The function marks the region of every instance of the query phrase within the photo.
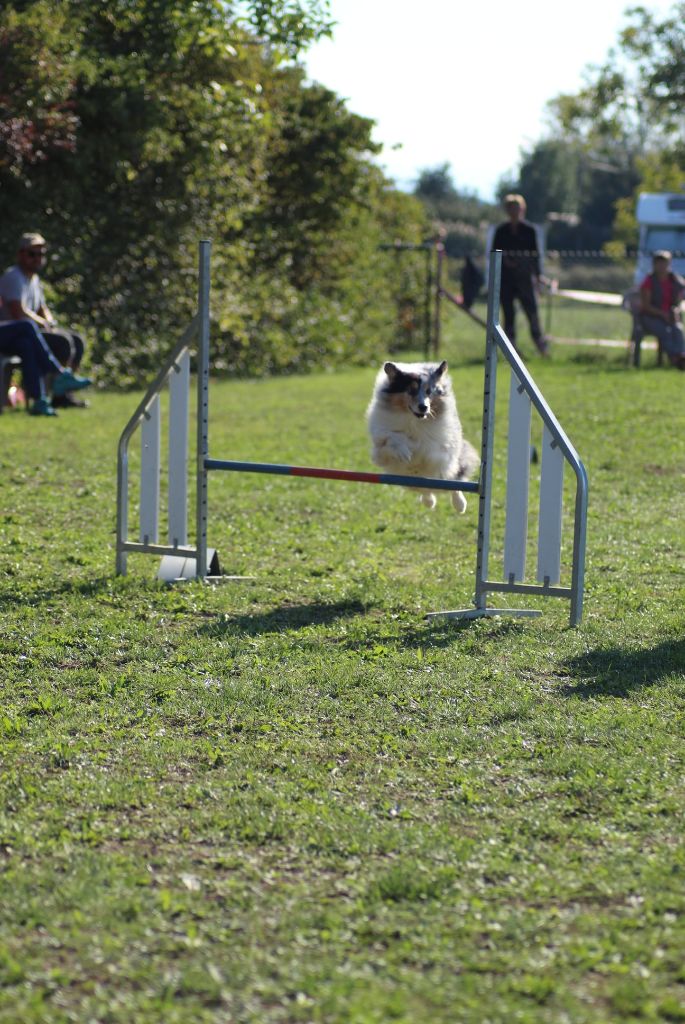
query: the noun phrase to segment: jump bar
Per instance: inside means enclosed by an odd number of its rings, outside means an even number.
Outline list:
[[[429,490],[442,490],[478,493],[479,487],[478,482],[458,480],[448,480],[389,474],[363,472],[313,467],[305,467],[277,464],[222,460],[206,458],[204,462],[205,471],[216,470],[235,472],[244,472],[305,477],[418,488]]]

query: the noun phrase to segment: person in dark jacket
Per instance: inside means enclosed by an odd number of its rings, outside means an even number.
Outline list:
[[[517,194],[507,194],[502,202],[509,220],[499,226],[494,234],[493,250],[502,250],[501,303],[504,315],[504,330],[511,342],[516,346],[516,316],[515,299],[520,303],[528,320],[532,338],[539,352],[545,356],[548,352],[548,343],[540,327],[536,292],[541,278],[540,254],[534,225],[525,220],[526,206],[524,198]]]

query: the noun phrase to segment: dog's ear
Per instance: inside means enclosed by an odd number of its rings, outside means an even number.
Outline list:
[[[395,380],[399,376],[401,371],[399,369],[394,363],[388,361],[384,365],[384,370],[386,374],[391,382]]]
[[[443,360],[435,370],[435,378],[438,379],[442,377],[448,369],[448,365],[446,360]]]

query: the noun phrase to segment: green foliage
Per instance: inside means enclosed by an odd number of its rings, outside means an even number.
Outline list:
[[[499,213],[496,207],[480,199],[476,194],[459,190],[455,185],[449,163],[432,168],[423,169],[413,192],[424,204],[434,223],[434,229],[442,235],[448,255],[458,258],[467,255],[481,257],[484,252],[487,227]]]
[[[632,21],[622,34],[621,43],[627,55],[636,62],[645,98],[648,98],[648,110],[655,122],[652,127],[661,135],[671,137],[681,151],[684,147],[683,134],[685,127],[685,115],[683,109],[685,98],[685,2],[679,0],[672,8],[668,15],[661,20],[643,6],[632,11]]]
[[[512,190],[520,192],[527,198],[529,219],[548,225],[547,246],[556,249],[600,249],[611,236],[615,214],[615,203],[634,190],[639,177],[634,160],[623,166],[598,157],[579,139],[572,136],[544,139],[524,154],[517,182],[502,182],[499,192]]]
[[[5,231],[5,263],[13,259],[12,240],[29,226],[39,228],[51,242],[52,258],[47,274],[62,318],[82,325],[91,339],[91,359],[100,380],[131,384],[148,375],[194,313],[196,244],[201,236],[214,239],[213,315],[223,337],[216,353],[222,365],[247,373],[325,365],[363,356],[356,341],[361,316],[390,338],[388,261],[372,259],[371,248],[389,226],[413,236],[423,231],[422,208],[407,197],[396,202],[370,159],[372,122],[350,113],[331,91],[304,82],[303,72],[287,59],[330,28],[325,3],[261,2],[233,5],[207,0],[189,4],[179,0],[115,0],[105,5],[93,0],[36,0],[5,8],[0,17],[0,65],[5,69],[0,101],[25,74],[32,47],[42,46],[44,76],[33,79],[23,103],[27,129],[0,157],[0,201]],[[39,131],[29,117],[32,109],[66,110],[63,121],[56,120],[39,152],[21,140]]]
[[[578,145],[563,140],[549,139],[539,142],[524,154],[517,181],[498,188],[500,199],[508,191],[520,192],[526,197],[528,217],[534,222],[542,223],[550,212],[559,212],[577,214],[579,206],[579,172],[580,157]]]
[[[266,37],[272,43],[282,47],[289,56],[296,57],[309,43],[331,34],[333,24],[329,17],[330,0],[253,0],[248,5],[248,12],[246,22],[248,29],[258,37]]]
[[[632,195],[617,200],[614,228],[615,245],[620,249],[635,248],[638,241],[638,227],[636,217],[636,205],[638,192],[682,192],[685,179],[685,152],[663,151],[650,153],[635,162],[640,176],[639,184]]]
[[[0,182],[12,191],[16,182],[28,169],[44,162],[61,150],[73,150],[78,119],[73,109],[72,92],[75,67],[73,58],[74,36],[70,31],[65,5],[56,5],[48,0],[38,0],[20,15],[14,7],[8,7],[0,16]]]
[[[579,224],[575,227],[558,220],[550,229],[548,244],[560,248],[599,248],[610,239],[613,253],[636,241],[634,206],[638,191],[681,189],[685,167],[683,97],[685,93],[685,4],[681,1],[662,19],[641,7],[627,11],[627,24],[603,65],[587,69],[586,85],[577,93],[560,95],[549,102],[550,133],[523,156],[518,182],[512,184],[527,197],[531,218],[541,221],[553,210],[578,216]]]

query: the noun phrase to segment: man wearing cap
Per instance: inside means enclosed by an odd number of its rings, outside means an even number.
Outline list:
[[[680,319],[680,308],[685,292],[685,282],[671,270],[672,254],[666,250],[660,250],[653,253],[652,272],[645,277],[640,286],[640,318],[644,331],[657,337],[661,347],[666,353],[672,365],[685,371],[685,337]]]
[[[39,330],[57,361],[63,366],[74,371],[78,369],[84,350],[83,340],[77,332],[58,327],[47,305],[39,275],[44,263],[47,251],[46,241],[41,234],[33,232],[22,235],[19,241],[16,264],[8,269],[0,278],[0,322],[30,320]],[[77,400],[69,391],[59,395],[53,394],[53,405],[65,407],[83,407],[87,403]]]

